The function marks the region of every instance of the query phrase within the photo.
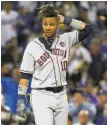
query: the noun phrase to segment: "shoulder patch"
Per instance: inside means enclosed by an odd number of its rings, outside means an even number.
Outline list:
[[[60,43],[61,48],[62,47],[66,46],[65,45],[65,44],[62,40]]]

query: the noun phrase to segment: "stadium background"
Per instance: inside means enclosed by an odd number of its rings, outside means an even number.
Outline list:
[[[82,44],[74,46],[71,50],[72,53],[67,72],[67,82],[68,80],[67,92],[69,104],[69,110],[68,125],[70,125],[74,122],[78,122],[78,114],[80,110],[85,109],[89,111],[89,120],[98,125],[103,125],[103,121],[107,118],[107,2],[102,1],[84,2],[86,1],[81,2],[73,1],[59,2],[61,1],[54,2],[44,1],[46,2],[40,1],[16,1],[12,2],[1,2],[1,61],[1,69],[2,101],[1,99],[2,105],[9,106],[11,111],[15,116],[16,110],[17,96],[17,92],[18,84],[20,77],[19,69],[25,47],[30,41],[36,37],[40,36],[42,34],[42,30],[41,23],[38,18],[36,9],[42,5],[49,4],[53,4],[60,13],[66,16],[78,19],[83,21],[87,23],[92,23],[94,26],[94,33],[89,36],[87,40],[84,40]],[[68,27],[64,25],[60,25],[57,32],[59,34],[66,32],[72,31],[73,29]],[[14,12],[14,15],[7,13],[7,15],[3,14],[5,10],[11,10],[8,12]],[[31,121],[26,123],[30,125]],[[28,92],[30,92],[30,86]]]

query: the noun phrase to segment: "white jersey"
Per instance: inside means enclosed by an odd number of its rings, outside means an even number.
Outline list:
[[[43,38],[41,39],[37,38],[30,42],[27,46],[25,50],[21,66],[20,71],[21,72],[31,74],[33,75],[32,83],[31,84],[31,88],[41,88],[50,87],[63,86],[67,85],[66,78],[66,73],[67,65],[70,55],[70,50],[73,44],[79,43],[78,36],[79,31],[75,30],[75,31],[67,33],[65,33],[61,35],[57,35],[56,39],[54,40],[50,49],[50,51],[47,46],[49,43]],[[43,39],[45,40],[42,40]]]
[[[17,36],[16,27],[15,28],[17,21],[17,20],[19,16],[19,14],[17,12],[12,10],[8,13],[7,14],[5,10],[2,10],[1,13],[1,45],[4,46],[5,46],[6,42],[10,40],[12,40],[10,39]]]

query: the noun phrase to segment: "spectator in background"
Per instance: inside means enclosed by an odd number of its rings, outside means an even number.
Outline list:
[[[107,102],[104,106],[104,108],[102,116],[98,118],[96,125],[101,125],[105,124],[106,125],[105,123],[107,123],[106,119],[107,121]]]
[[[88,110],[89,112],[89,118],[92,122],[94,115],[95,117],[96,111],[95,106],[92,104],[88,102],[85,102],[84,97],[81,92],[76,92],[74,95],[74,99],[70,101],[72,102],[69,102],[69,116],[70,114],[73,118],[73,123],[76,123],[78,120],[78,114],[80,111],[81,110]]]
[[[107,2],[103,1],[97,1],[95,2],[96,4],[97,11],[101,11],[105,10],[106,12],[107,7],[106,9]]]
[[[83,92],[84,92],[84,96],[87,97],[84,99],[88,99],[85,101],[89,101],[87,102],[94,104],[96,106],[98,103],[97,95],[99,90],[99,87],[94,85],[96,84],[95,83],[93,79],[89,77],[87,80],[86,85],[84,86],[80,86]]]
[[[33,24],[32,29],[32,31],[35,33],[33,34],[37,36],[41,35],[42,29],[41,24],[41,20],[38,16],[38,8],[36,8],[33,14],[34,16]],[[35,37],[35,36],[34,35],[34,37]]]
[[[99,106],[104,107],[105,103],[106,105],[107,99],[107,94],[103,92],[100,92],[98,96],[99,102]]]
[[[55,5],[58,12],[62,15],[64,15],[64,6],[63,2],[59,1],[56,1]]]
[[[23,7],[27,12],[34,12],[34,9],[38,7],[38,1],[19,1],[19,6]]]
[[[65,16],[74,18],[78,17],[78,11],[73,1],[64,1],[64,14]]]
[[[99,83],[101,93],[102,92],[103,92],[107,93],[107,71],[106,69],[103,75],[103,81],[102,79]]]
[[[98,81],[102,79],[102,76],[104,72],[106,63],[107,63],[104,59],[104,58],[101,52],[101,41],[100,37],[96,37],[92,39],[91,44],[91,49],[90,50],[92,59],[92,63],[90,65],[89,70],[89,74],[96,82],[98,84],[97,82],[100,82]]]
[[[75,125],[96,125],[94,124],[93,123],[89,121],[89,114],[87,110],[81,110],[78,115],[78,120],[80,121],[74,124]]]
[[[18,45],[24,48],[26,46],[28,38],[32,30],[32,23],[34,19],[33,13],[28,12],[27,9],[22,6],[19,6],[18,11],[20,14],[20,22],[18,26],[17,25],[18,37]]]
[[[106,118],[103,123],[103,125],[107,125],[107,118]]]
[[[71,57],[69,61],[68,71],[69,75],[71,75],[76,72],[77,72],[83,67],[85,62],[89,64],[91,63],[92,59],[91,60],[91,56],[89,52],[89,51],[80,44],[76,45],[71,49]]]
[[[67,71],[70,78],[72,80],[75,82],[76,81],[80,81],[80,83],[83,87],[84,86],[86,85],[86,81],[88,77],[88,72],[87,74],[89,65],[91,63],[92,59],[91,60],[91,56],[89,52],[89,51],[80,44],[77,45],[75,45],[71,50],[71,58],[70,58],[68,67]]]
[[[3,63],[1,66],[1,77],[10,77],[11,75],[11,71],[13,67],[12,66],[10,63]]]
[[[11,41],[7,42],[6,46],[4,46],[6,47],[2,49],[1,59],[3,64],[6,63],[11,63],[13,65],[17,64],[20,58],[18,57],[20,56],[18,51],[18,47],[16,43],[16,39],[14,38],[12,38]]]
[[[5,47],[6,43],[12,39],[13,38],[17,39],[17,31],[16,26],[18,21],[19,15],[19,13],[13,10],[12,9],[12,2],[6,1],[4,1],[3,4],[3,10],[1,12],[1,43],[2,47]]]
[[[96,113],[94,120],[94,123],[96,123],[99,118],[103,115],[104,107],[107,102],[107,94],[105,93],[99,93],[98,98],[98,105],[96,107],[97,110]]]
[[[102,36],[101,51],[103,54],[106,60],[107,60],[107,31],[104,31],[103,35]]]
[[[79,15],[80,16],[76,19],[84,21],[88,23],[90,23],[89,19],[88,18],[88,6],[87,5],[81,4],[80,8],[79,9],[79,13],[80,11]]]
[[[102,31],[105,30],[107,31],[107,2],[103,1],[98,1],[96,2],[97,14],[97,19],[96,23],[97,23],[100,31],[99,33],[100,35]]]
[[[88,16],[88,18],[92,24],[93,23],[96,21],[97,17],[97,10],[96,6],[95,1],[88,1],[89,7]]]
[[[20,77],[19,66],[15,66],[12,71],[12,77],[2,77],[1,82],[2,82],[2,86],[6,100],[5,99],[6,103],[5,104],[10,107],[11,110],[14,115],[16,112],[16,108],[18,93],[18,85]]]
[[[96,15],[97,13],[97,18],[95,22],[93,23],[97,26],[95,31],[96,33],[96,35],[100,35],[105,31],[107,31],[107,11],[106,10],[107,2],[101,1],[103,2],[96,1],[98,2],[94,2],[96,3],[96,8],[97,10]],[[102,6],[102,7],[101,8],[101,6]]]

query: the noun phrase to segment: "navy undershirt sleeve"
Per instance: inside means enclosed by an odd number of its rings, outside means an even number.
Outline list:
[[[89,36],[93,31],[93,25],[86,25],[84,29],[79,31],[79,42],[83,41],[83,40]]]
[[[32,76],[33,75],[26,73],[22,73],[21,71],[21,79],[28,79],[29,80]]]
[[[84,29],[83,30],[79,30],[79,42],[83,41],[83,40],[89,36],[93,31],[93,25],[86,25]],[[68,25],[69,26],[71,24],[72,20],[72,18],[68,17],[64,17],[64,24]]]

